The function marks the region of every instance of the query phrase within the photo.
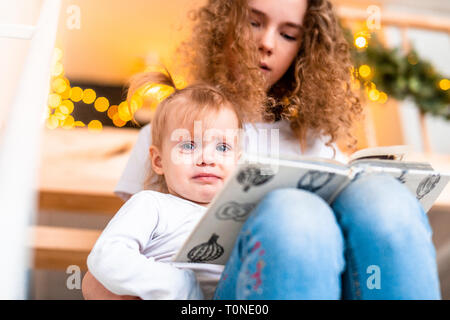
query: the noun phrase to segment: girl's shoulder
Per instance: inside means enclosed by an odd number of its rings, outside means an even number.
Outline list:
[[[186,199],[181,198],[172,194],[164,193],[152,190],[143,190],[134,194],[128,201],[149,202],[153,204],[157,204],[161,207],[165,208],[169,207],[188,207],[202,211],[207,208],[196,203]]]

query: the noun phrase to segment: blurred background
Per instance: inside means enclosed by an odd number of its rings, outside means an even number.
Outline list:
[[[82,299],[78,278],[86,272],[86,257],[99,234],[123,202],[112,193],[126,163],[141,126],[149,122],[158,103],[170,93],[166,87],[144,87],[135,94],[130,105],[125,101],[127,85],[132,75],[148,70],[159,59],[170,69],[183,65],[175,49],[189,36],[190,28],[189,12],[203,4],[207,0],[64,0],[56,7],[43,0],[0,0],[0,98],[0,156],[10,150],[11,160],[5,157],[0,173],[13,172],[20,162],[11,155],[23,155],[4,141],[29,132],[23,143],[34,141],[36,146],[26,157],[31,178],[27,181],[23,170],[17,171],[25,180],[0,176],[3,190],[21,189],[19,184],[12,184],[12,180],[29,182],[28,198],[19,196],[15,199],[5,196],[0,200],[5,204],[0,212],[1,219],[10,218],[11,229],[21,230],[19,221],[32,221],[32,238],[24,237],[24,242],[31,254],[17,257],[23,264],[29,266],[23,280],[26,285],[25,297],[29,299]],[[333,0],[334,4],[350,43],[354,60],[353,89],[361,92],[366,118],[354,126],[359,148],[405,144],[411,147],[411,160],[430,162],[435,169],[450,171],[450,2],[446,0]],[[443,299],[450,299],[450,189],[448,185],[428,214],[433,228]],[[45,45],[32,45],[40,20],[51,21],[56,12],[59,17],[47,31],[50,67],[41,66],[51,80],[48,85],[37,78],[26,85],[22,79],[32,69],[33,63],[28,61],[31,52],[45,56]],[[40,127],[33,127],[32,112],[26,108],[28,101],[38,100],[43,89],[45,105],[40,115]],[[177,68],[174,74],[178,88],[186,85],[184,70]],[[0,247],[10,242],[4,233],[0,238]],[[39,19],[46,7],[49,14],[46,19]],[[17,205],[24,202],[36,203],[35,207]],[[20,102],[24,109],[11,108]],[[16,208],[23,216],[15,215]],[[343,142],[340,149],[347,151]]]

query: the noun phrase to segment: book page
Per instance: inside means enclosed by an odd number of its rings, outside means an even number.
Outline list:
[[[351,163],[358,159],[369,158],[379,158],[383,159],[384,158],[394,160],[402,160],[411,150],[409,146],[405,145],[396,145],[392,146],[387,146],[368,148],[357,151],[349,156],[349,163]]]
[[[414,196],[418,199],[426,213],[430,210],[436,200],[447,184],[450,180],[450,173],[440,172],[435,171],[429,164],[423,163],[407,162],[387,160],[380,160],[372,161],[367,160],[363,161],[358,161],[352,165],[363,169],[364,174],[376,173],[381,172],[389,174],[395,178],[401,183],[405,185],[411,193]]]

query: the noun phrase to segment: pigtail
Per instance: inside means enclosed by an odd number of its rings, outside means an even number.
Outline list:
[[[132,98],[136,92],[138,90],[144,86],[153,84],[156,85],[164,85],[169,86],[173,88],[175,93],[179,91],[176,87],[175,82],[167,68],[163,66],[163,71],[159,72],[155,71],[140,73],[132,77],[129,83],[127,95],[127,101],[129,110],[131,115],[133,115],[133,122],[137,123],[134,118],[134,112],[137,110],[132,110],[132,106],[131,102]]]

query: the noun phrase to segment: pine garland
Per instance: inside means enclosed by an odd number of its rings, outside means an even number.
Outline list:
[[[377,89],[398,100],[402,100],[410,98],[414,101],[416,105],[423,114],[427,113],[450,120],[450,90],[448,87],[448,79],[438,72],[431,63],[420,58],[414,49],[407,54],[402,53],[400,49],[396,48],[386,48],[373,33],[365,36],[369,44],[363,48],[357,48],[353,43],[353,34],[346,28],[346,36],[351,46],[351,52],[355,66],[353,76],[367,87],[373,83]],[[363,77],[358,70],[361,65],[366,65],[370,66],[370,77]],[[440,81],[446,81],[445,88],[439,85]]]

